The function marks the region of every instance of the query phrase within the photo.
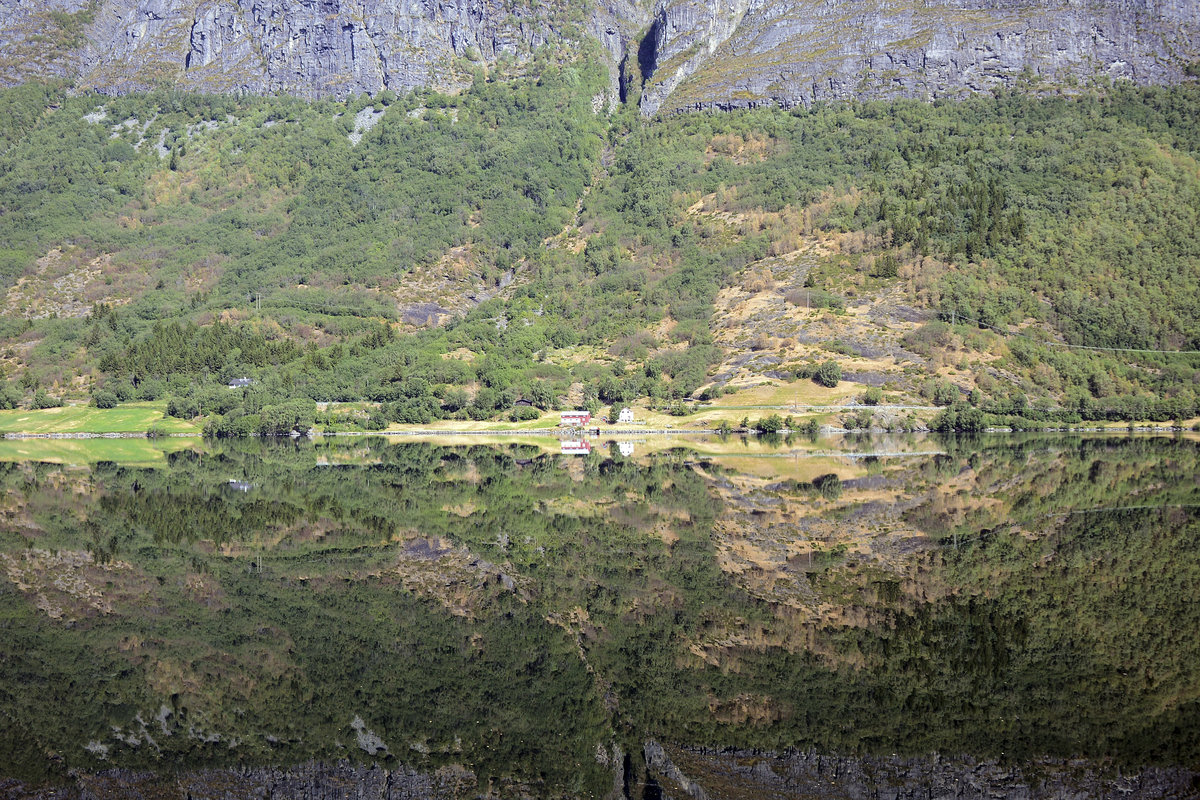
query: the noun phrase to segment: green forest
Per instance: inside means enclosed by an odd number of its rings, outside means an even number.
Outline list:
[[[111,98],[35,83],[0,91],[0,287],[8,293],[0,325],[1,407],[43,408],[70,401],[108,407],[130,400],[168,400],[173,416],[204,418],[209,433],[233,435],[300,430],[318,414],[316,403],[356,401],[371,405],[350,423],[379,429],[393,422],[507,418],[522,399],[541,409],[644,400],[662,408],[711,392],[717,365],[737,355],[713,339],[717,293],[763,263],[818,240],[827,249],[807,274],[803,303],[844,319],[848,304],[905,302],[926,319],[899,342],[912,360],[892,387],[906,397],[959,407],[936,423],[947,428],[1105,420],[1184,420],[1200,415],[1200,167],[1200,87],[1134,88],[1039,96],[1003,91],[954,102],[829,103],[807,108],[639,119],[631,109],[595,110],[609,78],[603,66],[587,59],[564,63],[542,54],[520,75],[482,74],[458,96],[430,92],[310,102],[282,97],[199,96],[168,91]],[[828,353],[781,362],[780,374],[806,380]],[[420,319],[423,299],[452,306],[439,325]],[[234,377],[251,377],[255,390],[232,396],[222,388]],[[937,370],[947,360],[958,367],[951,383]]]

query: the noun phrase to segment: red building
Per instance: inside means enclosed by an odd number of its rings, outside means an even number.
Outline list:
[[[560,426],[579,427],[583,427],[587,425],[591,418],[591,414],[586,410],[561,411]]]

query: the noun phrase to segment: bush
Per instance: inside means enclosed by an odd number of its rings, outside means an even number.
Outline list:
[[[9,383],[5,382],[0,385],[0,409],[8,410],[15,409],[19,406],[21,395],[19,391]]]
[[[313,425],[315,421],[316,403],[309,399],[303,398],[265,406],[261,409],[257,433],[268,436],[283,436],[295,433],[305,434]]]
[[[191,419],[199,415],[199,407],[195,400],[190,398],[184,398],[172,397],[167,401],[165,412],[167,416],[183,419]]]
[[[92,400],[96,408],[101,409],[110,409],[115,408],[118,404],[118,398],[114,392],[104,389],[93,391]]]
[[[669,415],[679,417],[686,416],[693,412],[690,408],[682,402],[678,400],[671,404],[667,412]]]
[[[936,321],[929,323],[906,334],[902,339],[902,343],[908,349],[923,356],[929,356],[933,350],[948,347],[953,341],[953,332],[946,322]]]
[[[34,394],[31,403],[31,409],[37,410],[60,407],[62,405],[60,400],[51,396],[43,389],[38,388]]]
[[[516,406],[509,415],[510,421],[517,422],[535,420],[541,418],[541,413],[537,408],[528,406]]]
[[[843,426],[849,430],[867,430],[871,428],[873,423],[873,416],[872,412],[866,409],[861,409],[854,414],[843,417],[842,420]]]
[[[874,406],[879,404],[883,398],[883,391],[878,387],[869,387],[860,398],[861,404]]]
[[[813,380],[820,385],[831,388],[836,387],[840,382],[842,375],[842,371],[840,365],[836,362],[832,360],[826,360],[817,367],[813,375]]]
[[[842,484],[838,475],[834,473],[830,473],[815,477],[812,482],[813,488],[825,498],[831,500],[835,501],[839,498],[842,491]]]
[[[756,427],[760,433],[769,434],[774,434],[780,432],[784,427],[784,420],[779,414],[773,414],[765,418],[759,420]]]
[[[986,429],[983,412],[964,403],[955,403],[932,420],[930,424],[930,430],[946,432],[977,432]]]
[[[142,381],[137,388],[137,399],[145,401],[152,401],[157,400],[162,396],[164,389],[162,382],[155,379],[148,379]]]
[[[869,275],[873,277],[890,278],[894,278],[898,276],[899,268],[899,263],[895,256],[891,253],[886,253],[875,259]]]
[[[954,404],[960,397],[960,393],[956,386],[949,382],[943,380],[935,383],[932,390],[931,398],[934,405],[947,406]]]

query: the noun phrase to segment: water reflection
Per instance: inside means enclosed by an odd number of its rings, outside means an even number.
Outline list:
[[[1200,612],[1193,600],[1200,575],[1200,448],[1190,439],[1041,437],[934,439],[911,437],[829,441],[708,439],[668,448],[649,439],[629,453],[620,441],[565,458],[558,442],[453,446],[386,439],[223,443],[168,453],[161,468],[100,461],[86,468],[19,460],[0,465],[0,606],[6,637],[0,669],[0,711],[8,727],[0,774],[32,780],[115,766],[139,769],[354,758],[426,769],[462,764],[480,778],[506,777],[583,796],[605,794],[613,784],[614,752],[637,755],[646,737],[693,744],[858,752],[938,752],[1029,759],[1042,755],[1105,757],[1123,764],[1196,764],[1200,753]]]

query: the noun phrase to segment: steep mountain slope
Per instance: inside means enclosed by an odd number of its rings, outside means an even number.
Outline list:
[[[639,98],[643,114],[684,108],[745,107],[768,103],[788,106],[830,98],[907,97],[930,98],[1043,79],[1057,85],[1127,79],[1140,83],[1174,82],[1186,74],[1200,57],[1200,7],[1195,0],[982,0],[912,4],[883,0],[783,0],[611,0],[607,2],[511,0],[320,0],[293,4],[282,0],[14,0],[0,6],[0,83],[11,84],[34,76],[59,75],[109,94],[167,85],[209,92],[266,94],[280,92],[311,98],[409,90],[417,87],[458,88],[469,83],[470,70],[522,59],[544,45],[573,51],[588,37],[598,40],[608,53],[615,97],[619,72],[625,98]]]
[[[521,80],[484,77],[454,97],[432,92],[340,102],[157,93],[107,97],[31,85],[0,92],[0,365],[0,404],[43,405],[50,397],[111,402],[172,396],[177,417],[231,413],[226,381],[243,375],[261,382],[254,409],[296,399],[379,403],[376,424],[521,415],[515,403],[627,403],[640,399],[673,413],[731,387],[809,377],[834,358],[849,382],[836,399],[872,390],[904,405],[948,404],[967,395],[997,414],[1049,419],[1187,420],[1197,415],[1200,358],[1186,353],[1110,352],[1098,348],[1200,351],[1200,169],[1200,86],[1084,92],[1074,98],[1035,98],[1004,92],[940,104],[903,101],[680,115],[643,124],[629,106],[608,117],[593,104],[609,78],[599,62],[561,65],[539,53]]]

